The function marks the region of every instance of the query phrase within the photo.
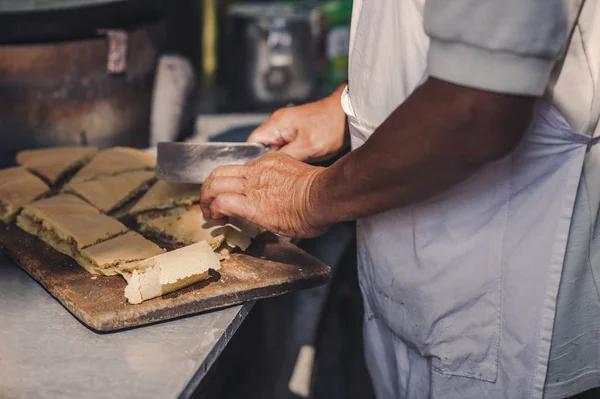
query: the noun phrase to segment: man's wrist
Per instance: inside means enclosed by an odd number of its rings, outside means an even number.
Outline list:
[[[325,168],[319,167],[313,176],[309,184],[307,196],[307,210],[306,214],[307,222],[314,227],[325,227],[338,222],[336,212],[332,212],[333,206],[332,196],[327,194],[331,192],[331,188],[330,172],[329,168]]]

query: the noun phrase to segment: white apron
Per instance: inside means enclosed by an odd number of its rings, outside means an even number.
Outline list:
[[[555,108],[540,102],[531,130],[511,155],[487,166],[463,183],[424,203],[389,211],[358,221],[359,275],[365,306],[365,348],[368,366],[378,398],[435,398],[452,399],[475,398],[542,398],[551,340],[557,294],[575,199],[586,150],[596,141],[574,131]],[[363,144],[393,108],[407,97],[424,75],[427,44],[426,35],[414,27],[422,24],[419,8],[414,2],[385,0],[364,3],[355,1],[351,42],[349,85],[341,100],[348,116],[353,150]],[[402,49],[400,57],[413,57],[408,69],[405,61],[383,54],[396,46]],[[362,18],[381,21],[377,26],[365,26]],[[392,69],[403,62],[401,72]]]

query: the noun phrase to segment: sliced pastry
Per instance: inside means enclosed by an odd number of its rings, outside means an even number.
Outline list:
[[[75,194],[84,199],[102,212],[107,213],[117,209],[130,200],[146,190],[155,178],[155,173],[152,171],[134,171],[95,180],[80,182],[73,182],[66,186],[64,191]]]
[[[260,234],[264,233],[265,231],[264,229],[242,218],[231,217],[228,224],[233,226],[245,235],[251,238],[256,238]]]
[[[202,241],[206,241],[215,251],[226,242],[229,250],[238,247],[245,251],[251,244],[251,239],[260,233],[260,229],[249,222],[238,219],[231,219],[227,225],[221,226],[212,221],[206,221],[198,205],[193,205],[191,209],[178,212],[172,215],[160,216],[140,221],[140,231],[146,234],[157,237],[170,244],[180,246],[188,245]]]
[[[81,251],[81,256],[77,259],[78,263],[92,273],[100,273],[106,275],[112,275],[117,274],[118,267],[128,263],[147,259],[165,252],[166,251],[136,232],[130,231],[126,233],[92,246],[86,248]]]
[[[125,290],[125,296],[130,304],[134,304],[172,292],[209,278],[209,270],[220,271],[220,263],[209,244],[205,240],[201,242],[147,259],[140,262],[131,262],[118,268],[118,272],[125,278],[128,284]]]
[[[130,215],[138,215],[145,212],[168,209],[180,206],[190,206],[195,202],[199,201],[200,197],[200,184],[194,184],[180,183],[158,180],[130,211]]]
[[[0,171],[0,221],[7,223],[13,220],[15,215],[20,209],[24,205],[28,204],[45,194],[49,192],[49,188],[41,179],[27,171],[24,167],[15,167],[1,170]]]
[[[26,206],[17,218],[17,226],[29,233],[39,238],[56,250],[73,258],[79,262],[82,250],[89,247],[127,232],[128,228],[118,221],[99,212],[93,207],[77,197],[68,194],[64,194],[59,196],[39,201]],[[93,269],[88,271],[94,273]]]
[[[178,216],[182,215],[190,210],[195,205],[182,205],[180,206],[176,206],[172,208],[165,209],[161,209],[149,210],[138,213],[135,215],[136,221],[140,224],[150,220],[162,217],[171,216]],[[128,213],[128,215],[131,215],[131,209]]]
[[[16,160],[18,164],[23,166],[29,170],[42,177],[51,184],[55,184],[59,180],[68,173],[73,171],[88,162],[98,150],[94,147],[80,147],[72,146],[70,147],[56,147],[22,151],[17,154]]]
[[[202,241],[206,241],[215,250],[221,246],[224,241],[227,227],[218,225],[211,221],[207,222],[199,209],[192,209],[180,212],[176,212],[172,215],[160,216],[150,219],[140,221],[140,231],[148,235],[156,237],[170,244],[180,246],[184,246],[196,243]]]
[[[94,159],[85,166],[71,179],[71,183],[93,180],[98,178],[120,174],[126,172],[145,170],[154,170],[156,162],[156,158],[152,155],[142,150],[125,147],[116,147],[100,151],[94,158]]]

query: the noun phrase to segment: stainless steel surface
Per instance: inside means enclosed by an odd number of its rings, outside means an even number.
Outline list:
[[[202,183],[215,168],[224,165],[244,164],[260,157],[268,151],[264,145],[253,143],[220,143],[214,142],[200,143],[160,142],[157,148],[157,179],[191,183]]]
[[[305,102],[313,94],[316,83],[316,57],[318,30],[318,20],[316,10],[303,5],[274,3],[262,4],[242,4],[231,5],[228,15],[228,47],[227,77],[233,100],[248,105],[284,105],[290,102]]]
[[[155,325],[109,334],[98,334],[86,328],[71,315],[38,284],[4,256],[0,254],[0,397],[13,399],[48,398],[74,399],[153,398],[167,399],[180,397],[188,398],[225,347],[251,308],[253,303]]]

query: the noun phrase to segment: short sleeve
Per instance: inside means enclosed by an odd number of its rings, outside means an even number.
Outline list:
[[[544,93],[552,68],[565,49],[571,22],[569,20],[566,0],[427,0],[425,5],[424,20],[425,31],[431,39],[428,55],[428,69],[430,76],[461,85],[497,92],[539,96]]]

